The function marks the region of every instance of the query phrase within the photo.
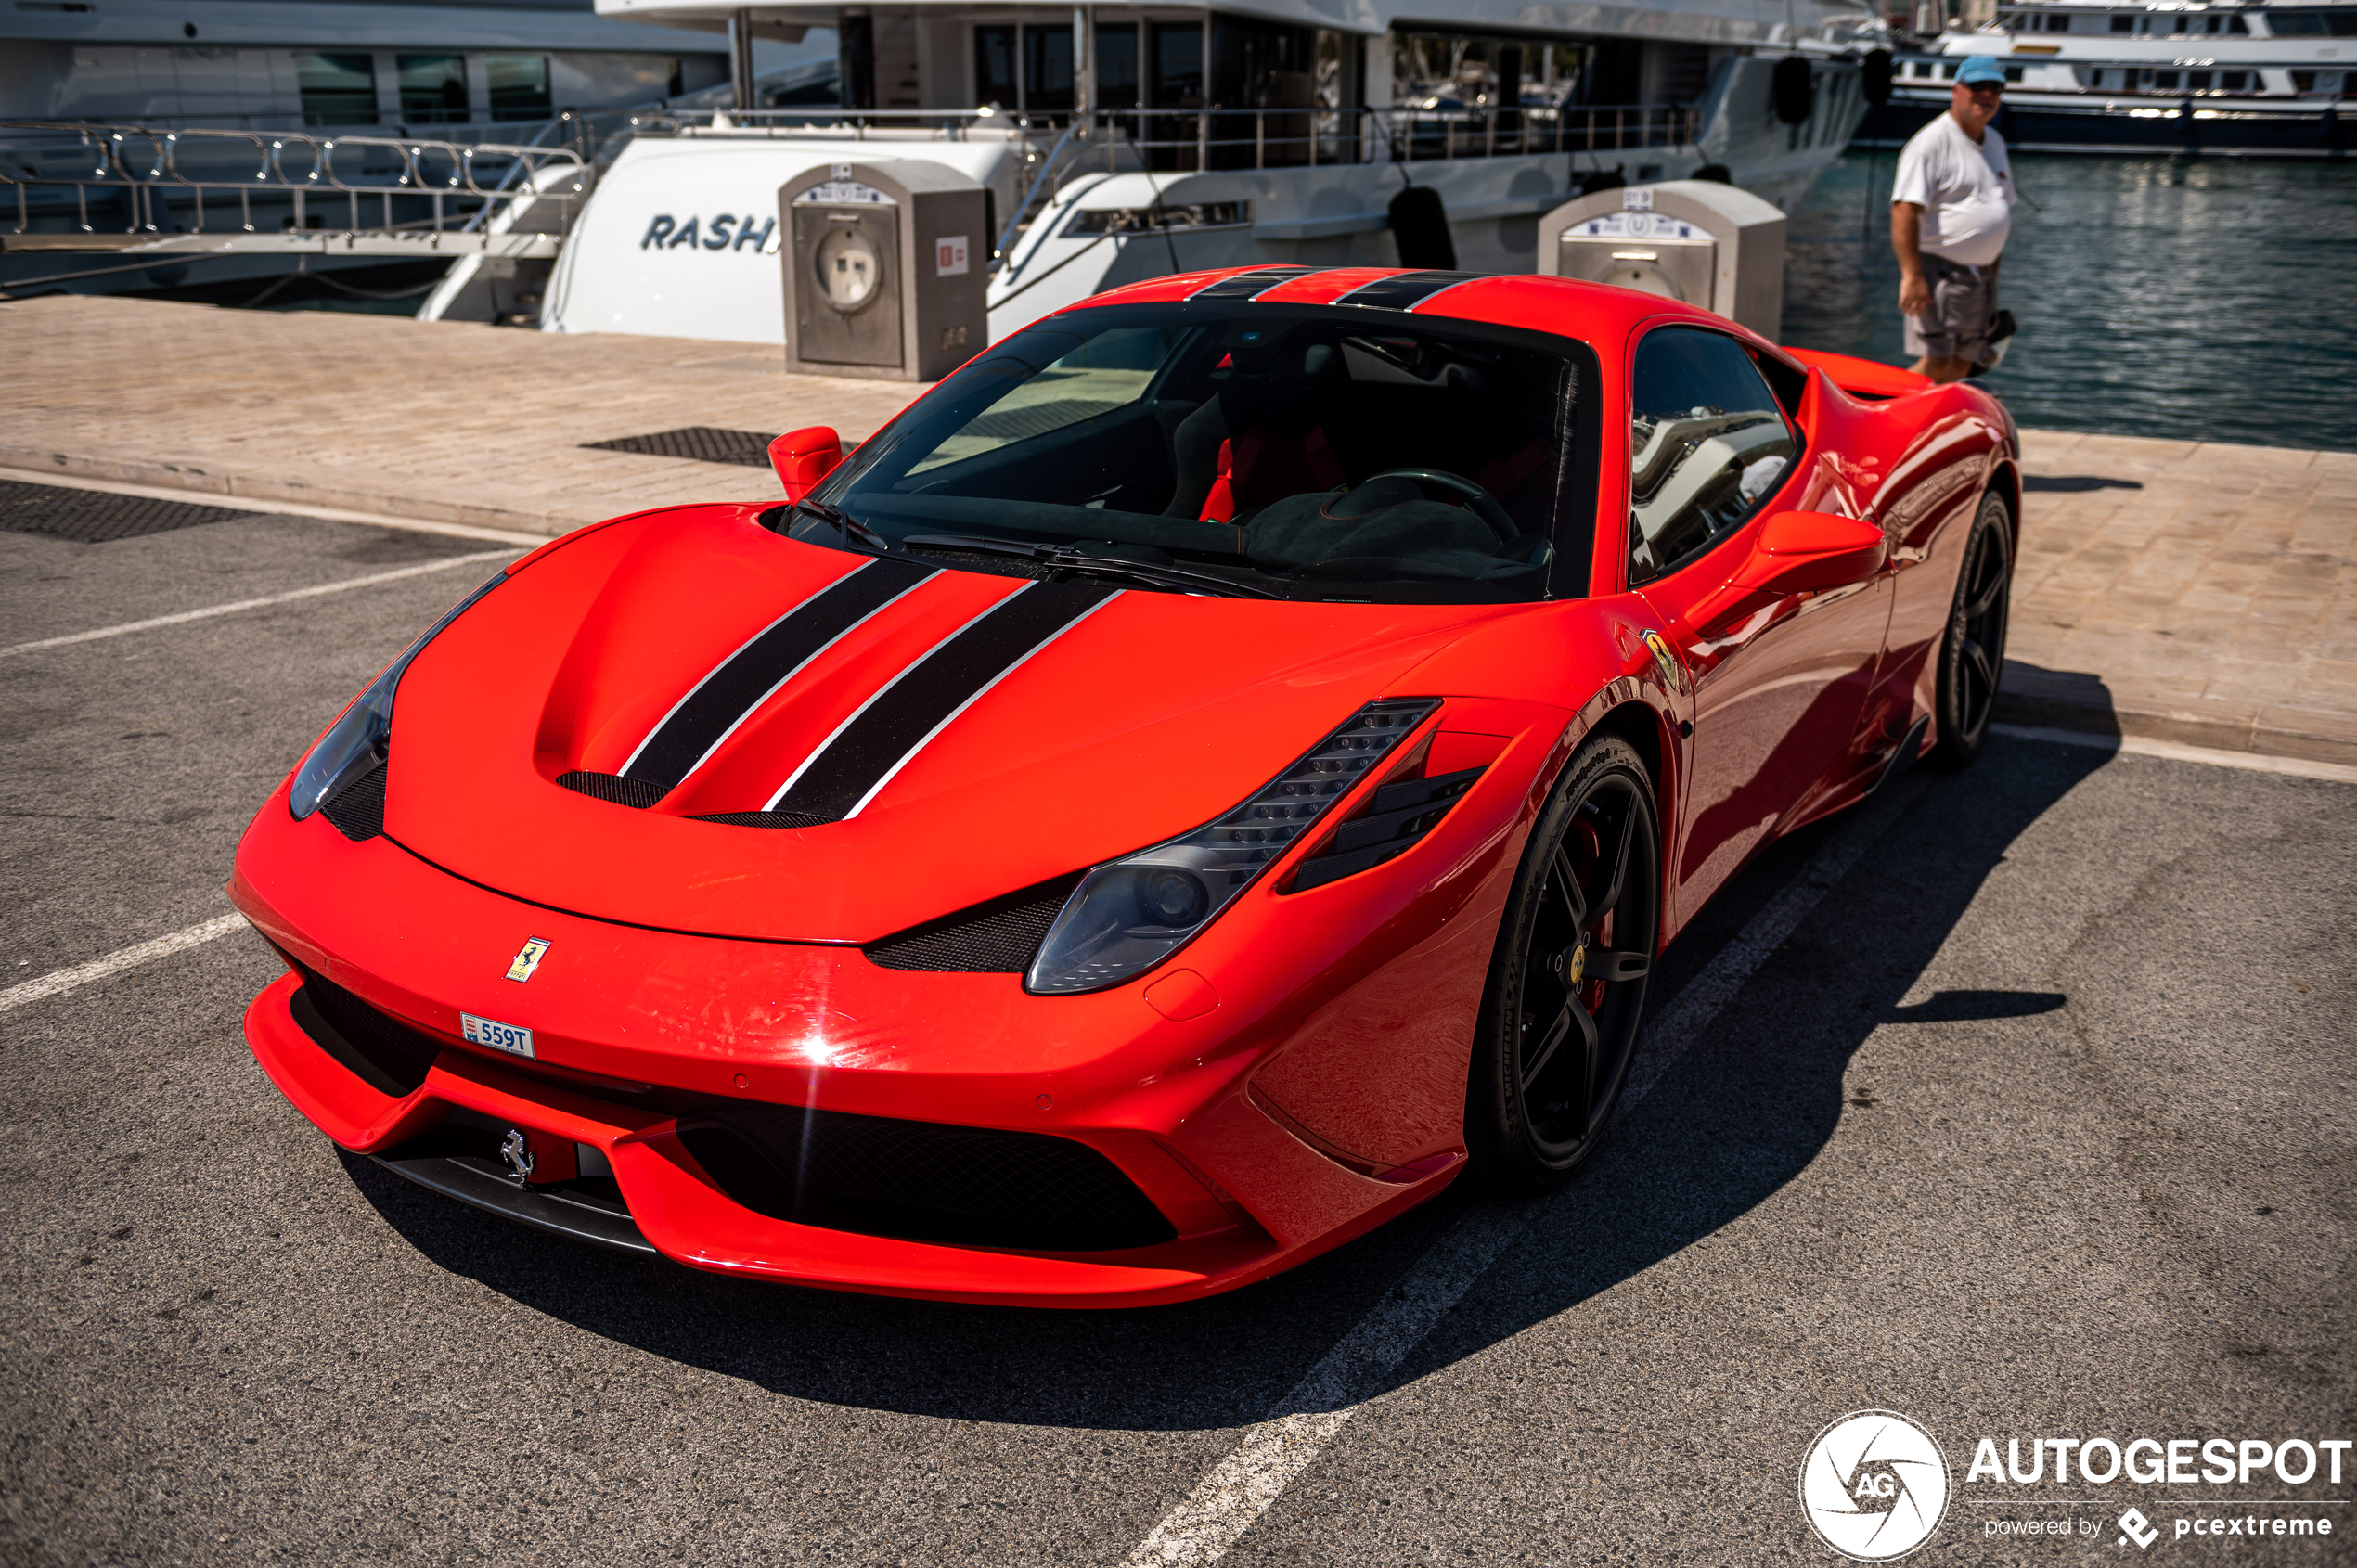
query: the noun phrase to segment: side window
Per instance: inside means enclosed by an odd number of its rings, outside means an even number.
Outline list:
[[[1781,482],[1797,453],[1794,436],[1774,395],[1742,343],[1714,331],[1671,328],[1651,332],[1638,346],[1632,379],[1630,582],[1641,583],[1672,571],[1745,522]]]

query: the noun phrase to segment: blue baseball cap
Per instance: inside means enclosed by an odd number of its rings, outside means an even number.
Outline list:
[[[2002,87],[2007,83],[2003,70],[1992,57],[1977,56],[1967,58],[1958,71],[1955,81],[1962,84],[1992,84]]]

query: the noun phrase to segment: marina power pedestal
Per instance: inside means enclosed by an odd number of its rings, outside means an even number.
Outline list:
[[[986,262],[991,247],[985,187],[938,162],[912,159],[824,164],[793,177],[779,193],[786,242],[783,269],[788,371],[917,381],[938,380],[986,343]]]
[[[1762,199],[1723,183],[1687,180],[1604,190],[1572,200],[1550,212],[1539,224],[1539,272],[1545,274],[1638,289],[1712,311],[1776,341],[1781,327],[1786,226],[1785,213]]]

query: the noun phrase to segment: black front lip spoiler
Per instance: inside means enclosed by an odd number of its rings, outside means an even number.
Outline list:
[[[524,1225],[610,1249],[650,1256],[659,1254],[626,1214],[556,1192],[529,1189],[469,1159],[435,1155],[408,1157],[371,1155],[376,1163],[427,1189]]]

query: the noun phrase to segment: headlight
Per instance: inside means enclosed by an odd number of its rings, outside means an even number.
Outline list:
[[[408,665],[437,635],[507,576],[503,570],[477,587],[411,644],[351,705],[318,740],[296,769],[289,795],[290,811],[297,821],[306,818],[350,783],[383,762],[389,752],[390,722],[396,686]]]
[[[1373,701],[1241,805],[1206,827],[1089,871],[1059,911],[1025,978],[1026,990],[1036,994],[1071,994],[1115,985],[1154,966],[1192,938],[1381,759],[1438,707],[1438,699],[1402,699]]]

